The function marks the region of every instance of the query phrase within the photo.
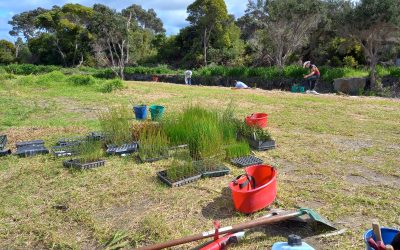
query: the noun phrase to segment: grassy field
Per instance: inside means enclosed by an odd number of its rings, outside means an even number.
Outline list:
[[[282,240],[290,233],[298,233],[318,249],[363,249],[362,235],[374,218],[378,218],[383,226],[400,228],[400,101],[389,99],[327,95],[314,96],[272,91],[253,90],[237,91],[219,87],[190,87],[179,85],[137,82],[128,82],[125,89],[106,94],[98,91],[92,86],[76,86],[54,79],[43,81],[32,80],[32,76],[0,81],[0,134],[7,134],[11,148],[18,141],[43,138],[49,148],[57,139],[74,135],[81,135],[99,128],[97,113],[112,105],[121,104],[131,108],[132,103],[163,104],[168,112],[178,112],[191,102],[209,108],[222,110],[233,100],[236,107],[236,116],[241,117],[254,112],[265,112],[269,114],[269,127],[279,146],[274,150],[255,154],[278,168],[278,197],[272,208],[291,209],[301,206],[313,208],[333,222],[341,229],[347,229],[344,234],[331,237],[319,237],[309,230],[300,230],[289,223],[252,230],[243,241],[231,249],[269,249],[275,241]],[[248,217],[235,212],[227,187],[229,182],[244,170],[229,165],[232,171],[230,176],[203,180],[183,187],[171,189],[160,183],[156,177],[156,172],[163,169],[167,161],[138,165],[133,158],[109,157],[105,167],[88,171],[73,171],[62,168],[62,159],[55,159],[48,155],[30,158],[6,157],[0,159],[0,249],[104,249],[110,240],[122,238],[121,245],[130,248],[175,238],[212,229],[212,220],[219,219],[224,226],[249,220],[264,215],[267,210]],[[193,244],[176,249],[189,249]],[[58,206],[66,209],[54,209]]]

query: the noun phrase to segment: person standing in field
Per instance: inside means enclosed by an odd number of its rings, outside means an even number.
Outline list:
[[[311,64],[311,62],[310,61],[306,61],[305,63],[304,61],[303,67],[306,68],[310,69],[310,73],[304,76],[304,79],[306,79],[308,83],[308,88],[309,88],[306,92],[306,93],[319,94],[315,90],[317,83],[317,82],[320,77],[320,72],[316,65]]]
[[[193,74],[191,70],[186,70],[184,74],[185,76],[185,84],[187,85],[191,85],[191,81],[192,75]]]

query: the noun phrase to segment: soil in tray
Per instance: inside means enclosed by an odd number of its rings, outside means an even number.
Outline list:
[[[251,138],[249,138],[248,141],[250,145],[253,149],[255,149],[259,151],[269,150],[270,149],[274,149],[276,146],[276,144],[274,140],[262,141],[255,140]]]
[[[248,166],[262,164],[263,162],[264,161],[252,155],[249,156],[241,157],[233,159],[231,161],[232,164],[239,167],[246,167]]]
[[[215,162],[207,160],[202,160],[204,161],[198,161],[194,163],[197,169],[202,173],[202,177],[204,178],[209,177],[218,177],[226,175],[230,173],[230,169],[220,162]]]
[[[178,179],[179,178],[175,179],[172,180],[168,178],[166,169],[157,173],[157,175],[161,181],[171,187],[176,187],[184,185],[195,181],[201,178],[202,176],[202,174],[201,173],[197,173],[191,176],[187,177],[186,176]]]
[[[93,162],[81,163],[80,159],[72,159],[63,162],[63,166],[69,168],[85,169],[91,169],[106,165],[104,160],[98,160]]]
[[[170,158],[168,156],[168,155],[161,156],[153,158],[147,158],[143,159],[139,154],[138,157],[139,162],[144,163],[149,163],[158,161],[166,159]]]

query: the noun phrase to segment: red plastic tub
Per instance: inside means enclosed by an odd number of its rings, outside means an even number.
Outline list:
[[[256,165],[245,168],[246,174],[238,177],[233,181],[229,185],[232,192],[232,197],[235,208],[238,211],[246,214],[253,213],[260,210],[265,208],[273,203],[276,197],[276,177],[277,173],[276,169],[271,166],[267,165]]]
[[[255,113],[251,115],[246,117],[246,124],[249,126],[254,126],[262,128],[264,128],[267,126],[268,118],[268,114],[264,113]]]

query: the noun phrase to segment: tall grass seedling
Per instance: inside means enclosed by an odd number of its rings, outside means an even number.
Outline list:
[[[99,121],[103,132],[106,136],[106,141],[111,144],[120,145],[127,143],[132,143],[132,123],[131,119],[132,115],[129,109],[121,105],[119,106],[110,107],[107,111],[100,112],[98,116]]]

